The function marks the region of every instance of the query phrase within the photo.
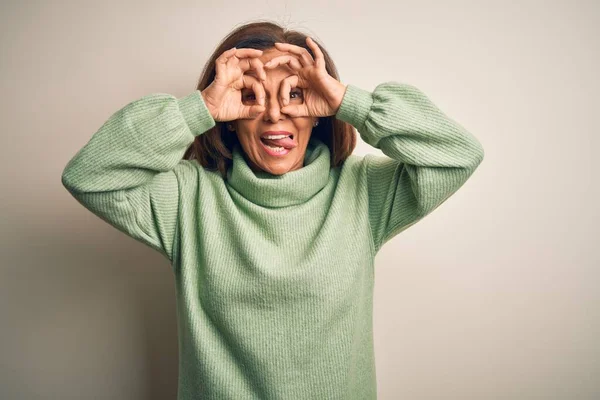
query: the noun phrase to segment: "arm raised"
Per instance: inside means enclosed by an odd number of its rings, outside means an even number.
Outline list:
[[[215,122],[205,104],[200,91],[196,91],[182,98],[162,93],[150,94],[128,104],[113,114],[67,164],[62,173],[62,184],[83,206],[119,230],[159,251],[171,261],[179,206],[181,175],[192,170],[188,161],[182,159],[184,153],[195,137],[212,128]]]
[[[336,118],[352,124],[358,131],[365,142],[382,151],[386,156],[365,155],[369,208],[369,218],[375,247],[378,251],[383,244],[436,209],[462,186],[474,172],[484,158],[484,151],[480,142],[460,125],[444,114],[422,91],[411,85],[392,81],[379,84],[372,93],[352,85],[348,86]]]

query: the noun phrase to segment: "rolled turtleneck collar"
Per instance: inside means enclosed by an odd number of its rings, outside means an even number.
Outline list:
[[[236,144],[232,151],[232,164],[227,172],[228,184],[248,200],[255,204],[266,207],[285,207],[304,203],[320,191],[328,182],[330,171],[330,152],[327,145],[315,137],[310,138],[304,157],[304,164],[302,168],[279,175],[273,175],[264,171],[253,171],[247,163],[240,145]]]

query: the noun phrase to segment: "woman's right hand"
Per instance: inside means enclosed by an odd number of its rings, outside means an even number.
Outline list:
[[[262,83],[256,78],[244,74],[247,70],[254,68],[261,79],[266,80],[266,74],[262,62],[257,58],[263,54],[262,50],[244,48],[242,49],[233,48],[222,53],[215,61],[216,69],[216,74],[215,78],[208,87],[201,91],[204,101],[214,120],[222,122],[243,119],[254,118],[265,110],[264,104],[265,92]],[[242,88],[252,89],[258,104],[252,105],[247,105],[242,102]]]

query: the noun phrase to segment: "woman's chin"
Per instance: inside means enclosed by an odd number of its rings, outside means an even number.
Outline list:
[[[264,144],[261,143],[258,148],[255,147],[252,152],[253,156],[253,160],[249,163],[252,170],[265,172],[274,175],[281,175],[302,168],[304,159],[304,151],[298,147],[278,151],[270,149],[266,149]]]

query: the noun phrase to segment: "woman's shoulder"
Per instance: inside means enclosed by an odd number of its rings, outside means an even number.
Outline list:
[[[354,154],[350,154],[346,159],[342,165],[342,170],[345,171],[354,171],[358,169],[364,168],[364,166],[366,162],[366,156]]]
[[[339,168],[340,177],[352,177],[352,179],[356,179],[361,180],[365,176],[366,170],[366,156],[359,155],[355,154],[352,154],[347,157]]]
[[[385,155],[381,155],[370,153],[363,155],[351,154],[342,165],[341,174],[351,174],[360,178],[358,179],[366,178],[368,170],[371,170],[379,168],[389,168],[390,163],[396,165],[398,162]]]
[[[196,159],[181,159],[172,172],[176,175],[180,182],[184,182],[188,184],[196,183],[211,182],[221,183],[223,179],[221,175],[218,171],[209,169],[204,167]]]

